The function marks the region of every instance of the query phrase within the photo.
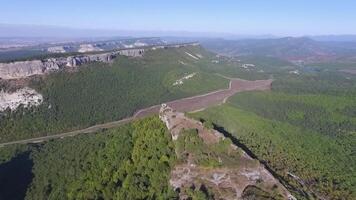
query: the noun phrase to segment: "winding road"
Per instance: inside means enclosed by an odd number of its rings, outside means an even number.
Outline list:
[[[268,90],[271,88],[271,84],[273,80],[261,80],[251,81],[223,76],[225,78],[229,79],[230,81],[229,87],[226,89],[222,89],[208,93],[204,94],[180,99],[165,103],[172,108],[178,111],[183,112],[188,112],[200,110],[204,109],[210,106],[217,105],[223,103],[230,97],[238,92],[246,91],[259,90]],[[150,107],[142,109],[137,111],[133,116],[116,121],[95,125],[87,128],[63,133],[52,135],[40,137],[1,143],[0,147],[17,144],[39,143],[53,139],[58,139],[66,137],[74,136],[79,134],[90,133],[96,132],[102,129],[113,128],[129,122],[133,120],[143,118],[150,115],[154,114],[158,114],[161,105],[155,105]]]

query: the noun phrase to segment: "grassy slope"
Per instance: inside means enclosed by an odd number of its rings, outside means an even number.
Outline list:
[[[211,57],[199,47],[187,47],[185,48],[175,48],[152,51],[147,51],[143,58],[134,58],[120,57],[112,64],[95,63],[80,67],[78,72],[69,73],[65,72],[54,73],[44,78],[35,79],[31,85],[44,95],[45,103],[39,107],[30,110],[22,109],[3,117],[0,122],[0,142],[50,134],[80,128],[99,123],[116,120],[132,115],[136,110],[167,101],[180,98],[204,93],[223,88],[227,88],[228,80],[205,71],[202,67]],[[198,73],[194,78],[185,81],[183,85],[177,86],[171,85],[178,79],[190,73]],[[197,61],[188,56],[185,52],[204,54],[204,58]],[[188,65],[183,65],[178,62],[183,61]]]

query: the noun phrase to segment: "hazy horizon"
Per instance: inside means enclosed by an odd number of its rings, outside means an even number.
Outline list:
[[[219,2],[207,1],[193,1],[167,2],[160,0],[147,2],[143,1],[130,2],[126,1],[108,1],[104,3],[81,1],[69,1],[51,2],[40,0],[25,2],[15,0],[3,2],[0,14],[0,25],[20,25],[34,28],[43,27],[51,27],[55,29],[61,29],[101,31],[103,35],[111,35],[107,32],[115,32],[119,31],[128,33],[147,32],[153,35],[159,33],[198,33],[204,35],[226,35],[230,36],[247,35],[258,36],[262,35],[279,36],[339,35],[356,35],[355,17],[356,3],[351,1],[339,2],[329,2],[318,0],[312,2],[304,0],[296,2],[274,0],[266,2],[260,1],[239,2],[227,0]],[[27,13],[21,16],[17,13]]]
[[[198,32],[182,30],[183,31],[172,31],[142,30],[135,30],[113,29],[79,28],[62,26],[50,25],[19,24],[12,24],[0,23],[0,37],[5,38],[46,38],[93,38],[132,37],[176,37],[199,38],[211,38],[234,39],[265,39],[289,37],[304,37],[317,38],[323,40],[333,39],[338,40],[349,40],[356,41],[356,34],[326,34],[314,35],[310,34],[300,35],[277,35],[268,33],[254,34],[245,34],[221,32]]]

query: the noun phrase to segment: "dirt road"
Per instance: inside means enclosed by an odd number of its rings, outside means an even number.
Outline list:
[[[199,110],[215,105],[225,102],[227,98],[233,95],[238,92],[244,91],[259,90],[269,90],[271,87],[272,80],[263,80],[249,81],[241,79],[235,79],[224,77],[230,79],[230,84],[228,89],[223,89],[212,92],[205,94],[176,100],[165,103],[172,108],[178,111],[182,112],[186,112]],[[139,110],[131,117],[126,118],[118,121],[110,122],[93,126],[87,128],[59,134],[27,139],[3,143],[0,146],[1,147],[9,145],[18,144],[40,143],[48,140],[67,137],[85,133],[91,133],[107,128],[111,128],[116,127],[129,122],[133,120],[145,117],[154,114],[158,114],[161,105],[156,105],[154,106]]]
[[[217,105],[226,101],[227,98],[239,92],[243,91],[260,90],[269,90],[272,82],[272,80],[264,80],[250,81],[239,79],[230,79],[230,84],[228,89],[219,90],[205,94],[186,98],[176,100],[166,103],[167,105],[176,110],[182,112],[186,112],[204,109],[210,106]],[[135,113],[134,118],[144,117],[150,114],[158,113],[159,109],[160,109],[161,105],[157,105],[141,110]]]

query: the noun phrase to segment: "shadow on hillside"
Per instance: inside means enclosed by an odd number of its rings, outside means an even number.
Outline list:
[[[24,199],[26,194],[27,189],[32,180],[33,176],[32,172],[33,162],[29,157],[29,151],[19,155],[8,162],[0,165],[0,199],[6,199],[17,200]]]
[[[230,133],[223,127],[213,123],[214,129],[220,132],[221,133],[227,138],[231,139],[232,143],[243,150],[244,151],[252,158],[258,160],[276,179],[290,191],[297,193],[301,196],[305,197],[308,199],[310,198],[308,193],[305,192],[302,188],[298,188],[292,185],[282,176],[276,172],[270,167],[266,161],[260,159],[244,144],[238,139]]]

